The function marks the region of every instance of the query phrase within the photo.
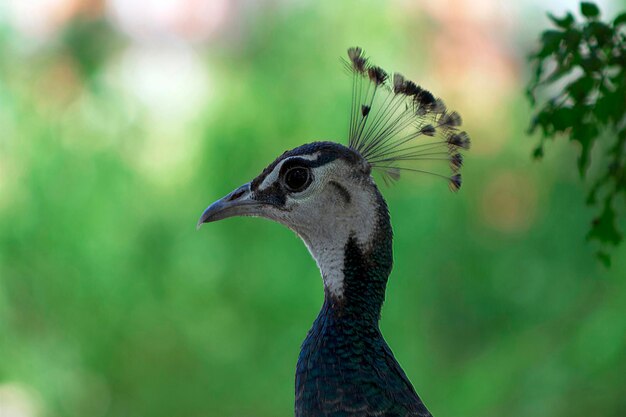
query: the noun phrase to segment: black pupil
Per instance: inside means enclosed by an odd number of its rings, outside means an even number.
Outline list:
[[[293,168],[289,170],[286,174],[285,179],[286,184],[290,189],[294,190],[298,190],[304,187],[307,183],[309,175],[307,169],[298,167],[299,168]]]

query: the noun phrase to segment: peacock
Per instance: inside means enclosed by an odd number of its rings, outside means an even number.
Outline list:
[[[462,152],[470,147],[469,135],[460,129],[462,117],[456,112],[448,110],[442,100],[398,73],[390,74],[370,61],[361,48],[351,47],[344,64],[352,79],[352,93],[348,146],[327,141],[309,143],[284,152],[255,178],[209,206],[200,217],[198,225],[237,216],[257,216],[273,220],[290,228],[302,239],[320,269],[324,287],[324,303],[302,345],[296,368],[295,385],[295,417],[382,417],[431,416],[387,344],[379,328],[387,281],[392,269],[392,229],[388,207],[372,175],[373,170],[378,171],[385,182],[395,182],[404,171],[424,173],[445,179],[454,192],[461,187]],[[447,172],[442,174],[440,164]]]

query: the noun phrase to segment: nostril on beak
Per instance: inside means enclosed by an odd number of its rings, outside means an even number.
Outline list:
[[[245,192],[246,191],[242,189],[235,192],[228,197],[226,201],[232,201],[237,199],[241,197]]]

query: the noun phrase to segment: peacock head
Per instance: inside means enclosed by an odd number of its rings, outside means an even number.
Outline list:
[[[372,177],[372,170],[379,170],[385,183],[397,180],[402,171],[425,173],[446,179],[452,191],[458,190],[461,184],[460,170],[463,160],[460,152],[469,148],[469,136],[460,129],[461,119],[458,113],[448,110],[441,100],[399,74],[394,74],[391,80],[382,68],[371,65],[360,48],[349,48],[346,65],[353,77],[353,98],[348,146],[332,142],[316,142],[300,146],[282,154],[255,178],[209,206],[201,216],[198,225],[235,216],[255,216],[267,218],[287,226],[300,236],[317,262],[329,289],[333,284],[325,278],[333,274],[329,270],[343,268],[343,251],[351,238],[365,254],[380,240],[381,230],[391,236],[387,207]],[[439,173],[431,167],[442,162],[450,167],[450,174]],[[418,169],[417,162],[430,165]]]
[[[326,241],[336,241],[344,243],[351,234],[355,234],[361,243],[366,243],[377,221],[376,210],[371,209],[377,205],[379,193],[372,177],[370,164],[355,150],[333,142],[316,142],[307,144],[286,152],[276,159],[255,178],[209,206],[201,216],[198,225],[235,216],[255,216],[267,218],[287,226],[299,235],[310,249]]]

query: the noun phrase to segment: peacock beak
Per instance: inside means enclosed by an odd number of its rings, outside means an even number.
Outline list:
[[[236,189],[224,197],[211,204],[202,214],[197,224],[197,229],[204,223],[212,222],[235,216],[257,216],[262,215],[263,209],[266,203],[253,199],[251,194],[250,183],[247,183]]]

